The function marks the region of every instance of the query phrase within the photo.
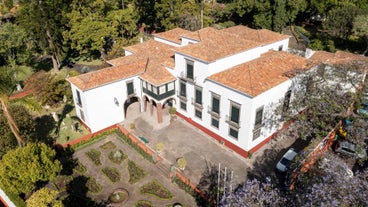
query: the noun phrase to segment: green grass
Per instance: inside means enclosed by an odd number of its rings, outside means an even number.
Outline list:
[[[98,66],[103,64],[102,60],[98,59],[94,59],[96,60],[88,61],[84,61],[80,60],[76,62],[78,64],[92,66]]]

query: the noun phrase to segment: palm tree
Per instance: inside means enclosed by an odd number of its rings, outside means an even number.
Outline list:
[[[16,72],[9,66],[4,66],[0,68],[0,104],[1,102],[2,111],[7,120],[9,126],[12,132],[17,140],[19,146],[22,147],[26,142],[25,140],[20,133],[19,129],[11,113],[8,109],[9,97],[11,95],[15,88],[17,82],[14,73]]]

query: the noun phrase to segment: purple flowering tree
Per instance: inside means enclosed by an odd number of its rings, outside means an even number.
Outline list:
[[[288,197],[289,203],[293,202],[298,206],[337,206],[335,207],[344,206],[368,206],[368,171],[366,168],[363,172],[358,172],[354,175],[346,161],[335,155],[331,154],[319,160],[310,171],[305,174],[299,174],[295,189],[289,192],[290,193]]]
[[[272,186],[271,182],[262,183],[256,179],[251,180],[247,180],[245,184],[241,187],[240,187],[234,192],[222,198],[222,199],[218,206],[221,207],[233,207],[268,206],[285,206],[286,199],[283,197],[278,189]]]

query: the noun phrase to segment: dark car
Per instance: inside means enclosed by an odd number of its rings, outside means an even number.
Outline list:
[[[364,158],[366,157],[366,153],[365,149],[358,149],[357,145],[348,141],[343,141],[338,143],[336,148],[335,151],[338,155],[339,154],[355,158]]]

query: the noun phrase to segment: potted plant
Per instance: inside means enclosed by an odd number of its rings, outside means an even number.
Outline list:
[[[169,114],[173,116],[174,115],[176,114],[176,108],[174,107],[170,107],[169,110]]]
[[[182,157],[178,159],[177,162],[179,169],[183,171],[185,168],[187,164],[187,162],[185,158],[183,157]]]
[[[161,153],[159,152],[162,152],[165,146],[163,142],[158,142],[156,145],[156,149],[159,154]]]

